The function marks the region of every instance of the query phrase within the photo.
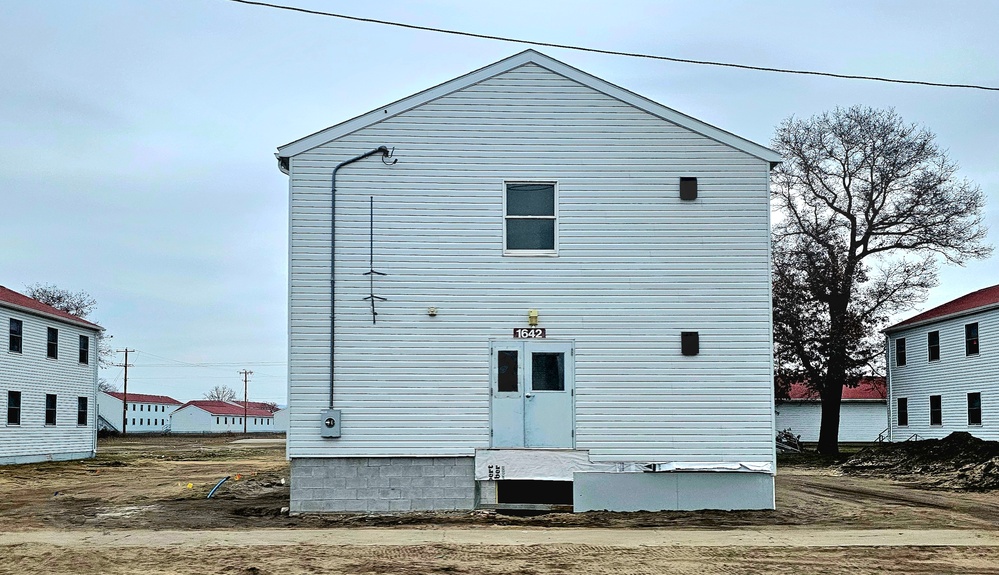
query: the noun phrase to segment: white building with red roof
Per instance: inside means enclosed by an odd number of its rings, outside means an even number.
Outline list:
[[[242,433],[244,429],[244,417],[246,421],[245,428],[248,433],[259,432],[275,432],[274,413],[268,409],[264,409],[250,405],[245,406],[235,402],[208,400],[194,400],[186,403],[174,411],[171,416],[171,433]]]
[[[840,417],[839,440],[843,442],[875,442],[888,426],[886,380],[880,377],[865,378],[855,387],[843,387]],[[778,431],[788,430],[805,442],[817,442],[821,423],[821,404],[819,394],[804,383],[792,383],[789,392],[789,398],[776,400],[776,427]]]
[[[161,433],[170,431],[170,415],[183,403],[168,396],[138,393],[127,393],[127,400],[123,392],[106,392],[101,391],[98,395],[99,428],[129,433]]]
[[[102,327],[0,285],[0,329],[7,331],[0,357],[0,464],[10,464],[88,458],[96,455],[96,399],[98,375],[97,337]]]
[[[982,439],[999,440],[999,284],[973,292],[909,318],[884,330],[888,353],[890,438],[894,441],[903,441],[914,436],[921,438],[941,438],[955,431],[968,432]]]

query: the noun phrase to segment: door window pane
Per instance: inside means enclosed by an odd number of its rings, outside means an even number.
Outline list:
[[[497,352],[497,365],[498,387],[499,392],[518,392],[518,351],[501,350]]]
[[[532,353],[532,390],[537,391],[564,391],[565,387],[564,372],[564,353]]]

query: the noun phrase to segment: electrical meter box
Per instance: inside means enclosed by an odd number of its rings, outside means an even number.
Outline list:
[[[321,437],[328,438],[339,438],[341,435],[341,410],[328,409],[322,411],[320,421]]]

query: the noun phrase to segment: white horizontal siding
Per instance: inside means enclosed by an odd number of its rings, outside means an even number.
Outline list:
[[[0,459],[23,460],[30,457],[57,458],[62,454],[94,453],[96,449],[96,422],[97,344],[95,331],[0,306]],[[22,353],[9,352],[9,325],[12,318],[23,321]],[[7,425],[8,391],[19,391],[21,395],[20,425]],[[56,425],[45,425],[46,394],[55,394],[57,398]],[[58,329],[58,358],[47,358],[47,330],[50,326]],[[81,335],[89,337],[89,364],[79,363],[79,339]],[[87,425],[78,425],[78,397],[87,397]]]
[[[839,442],[873,442],[886,430],[888,423],[886,401],[858,401],[844,400],[840,408]],[[790,430],[804,442],[818,442],[821,423],[821,404],[817,402],[781,402],[776,405],[776,430]]]
[[[528,309],[538,309],[549,339],[575,341],[576,448],[589,450],[594,460],[772,461],[773,412],[770,341],[768,164],[761,160],[663,120],[535,66],[523,66],[291,158],[289,456],[468,455],[489,445],[489,339],[510,339],[513,328],[525,326]],[[503,180],[558,181],[558,257],[503,257]],[[343,437],[333,441],[319,438],[319,412],[328,405],[330,173],[339,162],[380,145],[394,147],[399,162],[389,168],[376,157],[342,168],[337,180],[336,407],[342,410]],[[376,277],[374,293],[389,300],[377,303],[378,323],[372,326],[369,294],[369,197],[374,195],[374,268],[389,275]],[[680,356],[680,331],[700,331],[701,353],[696,357]],[[679,176],[699,177],[698,201],[679,201]],[[436,317],[426,316],[430,305],[439,309]]]
[[[893,441],[902,441],[916,434],[924,438],[941,438],[954,431],[966,431],[982,439],[999,440],[999,308],[892,333],[890,339],[890,409]],[[967,393],[981,393],[982,411],[982,425],[968,425]],[[979,355],[967,356],[965,350],[965,324],[979,323]],[[929,399],[930,395],[941,395],[942,425],[929,425]],[[932,331],[940,331],[940,359],[932,362],[928,361],[927,334]],[[908,399],[908,426],[897,426],[897,400],[900,396]],[[901,337],[906,339],[906,366],[895,366],[895,340]]]

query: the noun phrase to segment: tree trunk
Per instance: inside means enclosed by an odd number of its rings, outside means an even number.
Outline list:
[[[835,383],[827,381],[820,392],[821,404],[821,420],[819,438],[817,449],[820,454],[827,455],[838,455],[838,436],[840,420],[840,412],[842,396],[842,379]]]

